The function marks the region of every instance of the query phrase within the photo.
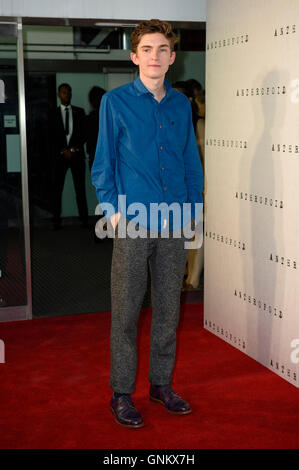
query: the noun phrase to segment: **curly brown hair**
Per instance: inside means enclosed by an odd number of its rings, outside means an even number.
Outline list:
[[[177,35],[173,32],[172,27],[169,23],[156,19],[152,19],[150,20],[146,20],[137,25],[131,35],[131,52],[136,53],[138,45],[141,39],[145,34],[160,33],[164,35],[168,39],[170,43],[170,48],[173,52],[174,46],[178,40]]]

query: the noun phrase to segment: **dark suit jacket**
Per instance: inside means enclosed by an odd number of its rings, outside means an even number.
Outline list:
[[[61,158],[61,151],[64,149],[74,147],[78,147],[79,151],[74,154],[74,158],[85,157],[84,150],[83,146],[86,141],[86,119],[84,110],[82,108],[71,105],[72,106],[73,122],[73,130],[69,145],[67,145],[67,141],[64,128],[61,114],[61,110],[60,106],[56,108],[54,112],[51,117],[51,128],[50,132],[51,132],[52,151],[53,155]]]

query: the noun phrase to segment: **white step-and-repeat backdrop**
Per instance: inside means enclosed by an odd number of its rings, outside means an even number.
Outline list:
[[[299,279],[298,275],[299,213],[299,0],[208,0],[207,5],[207,44],[206,51],[207,65],[206,168],[205,248],[205,307],[204,324],[206,328],[259,362],[297,387],[299,386],[298,372],[299,352]]]

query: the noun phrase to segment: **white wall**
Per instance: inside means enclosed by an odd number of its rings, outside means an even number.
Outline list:
[[[149,0],[108,0],[52,0],[49,2],[37,0],[0,0],[0,16],[7,16],[47,17],[58,18],[81,18],[139,20],[143,19],[158,18],[171,21],[205,21],[206,15],[206,0]]]
[[[205,204],[205,327],[285,379],[298,388],[298,366],[295,347],[299,344],[298,314],[299,310],[298,273],[299,248],[298,241],[299,216],[298,207],[299,194],[298,101],[299,53],[298,30],[299,0],[209,0],[207,15],[207,103],[205,169],[207,182]]]

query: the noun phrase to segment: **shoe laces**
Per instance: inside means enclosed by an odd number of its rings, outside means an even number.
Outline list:
[[[136,409],[135,408],[133,401],[130,395],[124,395],[121,397],[122,399],[125,403],[127,405],[131,408],[132,408]]]
[[[168,386],[163,387],[162,392],[164,395],[169,395],[167,396],[171,395],[177,398],[181,399],[181,397],[172,389],[170,385],[166,385]]]

